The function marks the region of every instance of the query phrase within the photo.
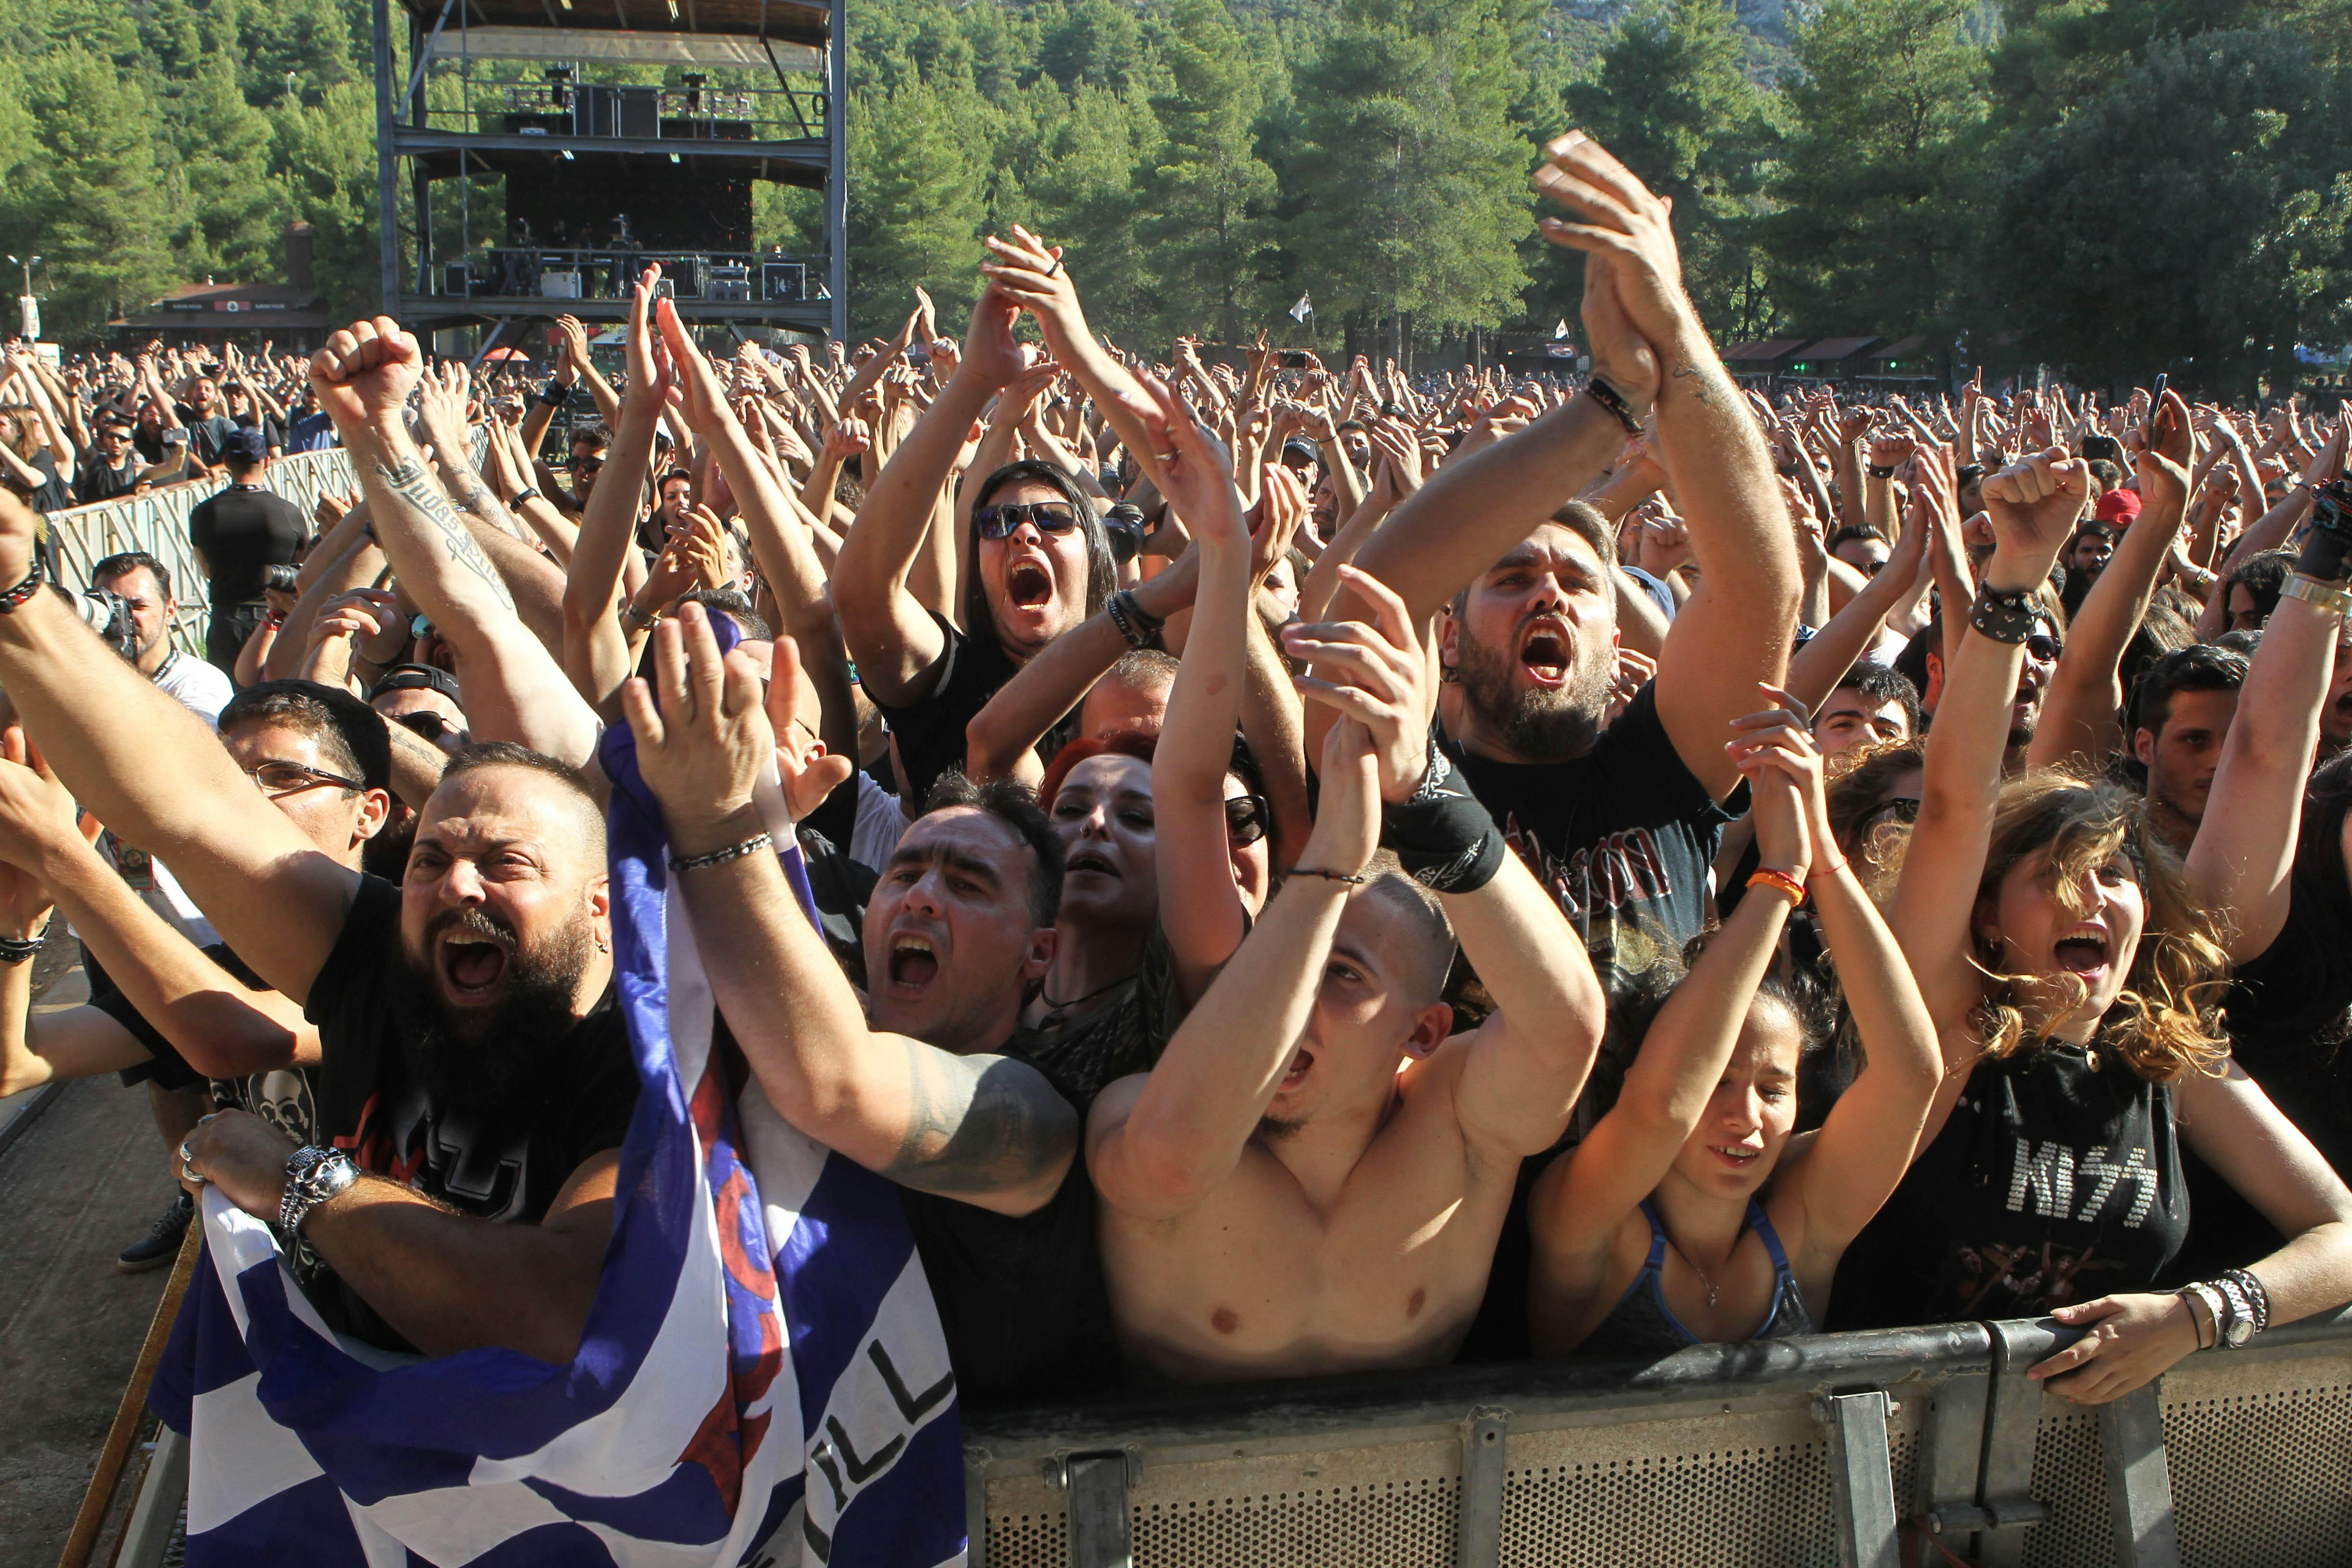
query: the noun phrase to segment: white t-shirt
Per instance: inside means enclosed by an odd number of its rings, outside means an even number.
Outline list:
[[[216,727],[220,710],[233,696],[235,689],[229,677],[206,660],[176,649],[152,679],[156,686]]]
[[[899,796],[883,787],[861,768],[852,776],[858,792],[856,818],[848,855],[854,861],[877,871],[884,868],[908,824]]]

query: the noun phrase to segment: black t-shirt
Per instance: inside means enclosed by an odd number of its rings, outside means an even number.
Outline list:
[[[961,1201],[901,1187],[902,1205],[940,1316],[961,1401],[967,1408],[1053,1402],[1116,1387],[1118,1362],[1098,1243],[1097,1196],[1080,1153],[1051,1202],[1029,1215],[1013,1219]]]
[[[194,507],[189,518],[190,542],[203,556],[210,571],[210,600],[219,609],[261,600],[264,590],[264,569],[270,565],[291,565],[309,531],[307,517],[296,504],[261,487],[233,484]]]
[[[901,708],[877,701],[888,722],[903,765],[901,797],[916,811],[939,775],[964,763],[967,724],[1018,670],[992,636],[971,637],[933,615],[945,643],[928,694]]]
[[[2266,951],[2239,966],[2225,1009],[2233,1058],[2342,1176],[2352,1172],[2352,1063],[2344,1059],[2347,1034],[2352,1034],[2352,910],[2335,867],[2320,872],[2298,864],[2291,885],[2288,918]],[[2177,1273],[2180,1279],[2201,1279],[2250,1263],[2284,1245],[2278,1230],[2217,1173],[2190,1152],[2183,1158],[2198,1222]]]
[[[530,1100],[488,1121],[429,1099],[413,1056],[425,1021],[415,1014],[415,990],[401,974],[400,888],[381,879],[364,878],[334,947],[310,990],[305,1015],[320,1029],[319,1118],[320,1133],[364,1170],[396,1180],[462,1213],[494,1221],[535,1224],[582,1163],[623,1142],[640,1089],[623,1016],[610,988],[557,1047],[566,1070],[544,1077]],[[352,1292],[339,1291],[352,1332],[398,1349],[400,1338]]]
[[[1475,755],[1452,740],[1440,738],[1471,789],[1540,883],[1554,894],[1586,942],[1596,973],[1614,997],[1632,988],[1656,988],[1681,975],[1683,947],[1704,929],[1708,914],[1708,871],[1728,816],[1679,756],[1656,710],[1654,683],[1645,686],[1583,757],[1523,765]]]
[[[65,510],[76,504],[71,489],[58,476],[54,455],[45,447],[36,452],[26,463],[42,476],[42,483],[26,496],[26,503],[36,513],[47,513]]]
[[[102,464],[94,447],[83,454],[79,461],[74,490],[77,503],[85,505],[108,500],[131,491],[144,466],[135,451],[126,450],[122,463],[118,467],[110,468]]]
[[[2052,1308],[2150,1288],[2181,1247],[2189,1227],[2189,1199],[2181,1173],[2172,1089],[2140,1078],[2112,1051],[2098,1051],[2096,1068],[2082,1048],[2051,1043],[1979,1064],[1938,1138],[1917,1154],[1896,1191],[1845,1253],[1836,1275],[1828,1326],[1833,1331],[2042,1315]]]

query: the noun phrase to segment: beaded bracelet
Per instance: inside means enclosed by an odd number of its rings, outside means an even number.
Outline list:
[[[763,831],[744,840],[705,854],[686,858],[671,857],[668,861],[669,868],[676,873],[723,865],[772,847],[773,840],[772,833]]]

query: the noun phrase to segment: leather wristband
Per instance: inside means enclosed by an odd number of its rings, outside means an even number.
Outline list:
[[[2352,573],[2352,565],[2347,565],[2347,556],[2352,556],[2352,518],[2334,493],[2337,486],[2315,488],[2313,515],[2295,569],[2298,574],[2324,584],[2340,584]]]
[[[1969,623],[1977,631],[1995,641],[2012,646],[2021,645],[2031,636],[2039,620],[2034,590],[2000,591],[1988,584],[1980,585],[1969,609]]]
[[[572,389],[552,379],[540,391],[539,400],[547,406],[552,408],[562,408],[569,402]]]
[[[1622,394],[1599,374],[1589,377],[1586,394],[1599,404],[1632,436],[1640,437],[1643,433],[1639,419],[1633,414],[1627,402]]]
[[[1381,845],[1396,853],[1402,868],[1421,884],[1441,893],[1468,893],[1485,886],[1497,874],[1509,849],[1487,809],[1470,794],[1461,775],[1432,736],[1428,768],[1413,796],[1402,803],[1382,803]]]
[[[1120,590],[1107,601],[1105,608],[1125,642],[1132,648],[1141,650],[1156,645],[1163,622],[1141,610],[1131,590]]]
[[[43,560],[37,549],[31,557],[27,575],[15,586],[0,595],[0,614],[12,614],[33,597],[44,584],[46,578]]]

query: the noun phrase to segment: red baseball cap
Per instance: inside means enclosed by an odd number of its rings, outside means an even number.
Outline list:
[[[2135,491],[2118,488],[2105,494],[2096,504],[2095,517],[2096,521],[2120,526],[2126,526],[2137,519],[2142,509],[2142,498]]]

